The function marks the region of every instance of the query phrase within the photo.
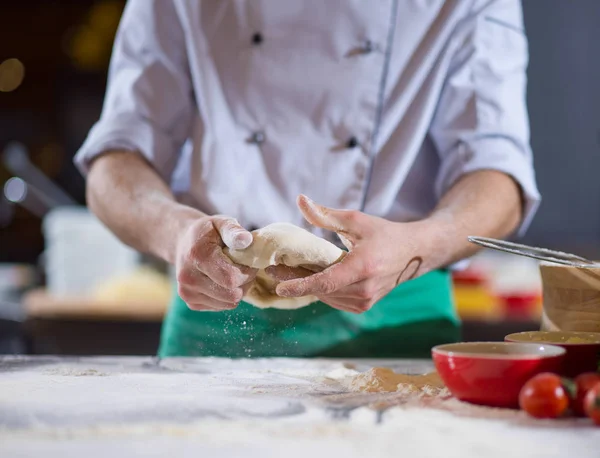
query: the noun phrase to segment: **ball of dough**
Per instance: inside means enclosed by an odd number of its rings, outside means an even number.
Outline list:
[[[277,295],[275,291],[278,282],[268,275],[264,269],[270,266],[282,264],[291,267],[302,267],[315,272],[319,272],[344,258],[345,252],[332,243],[290,223],[275,223],[252,232],[253,236],[253,242],[249,247],[243,250],[236,250],[224,249],[224,253],[235,263],[258,269],[257,277],[244,299],[248,303],[260,308],[296,309],[317,301],[315,296],[307,296],[299,298],[283,298]]]

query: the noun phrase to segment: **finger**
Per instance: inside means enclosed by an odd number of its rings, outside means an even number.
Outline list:
[[[246,296],[252,287],[253,285],[253,281],[250,281],[241,287],[243,292],[242,299]]]
[[[237,303],[226,302],[215,299],[205,294],[200,293],[185,286],[180,288],[179,294],[182,300],[187,304],[190,309],[198,311],[205,310],[229,310],[237,308]]]
[[[229,303],[236,303],[241,301],[244,293],[241,287],[231,289],[227,289],[215,283],[205,275],[198,271],[197,275],[193,282],[185,285],[185,287],[197,293],[201,293],[217,300]]]
[[[202,304],[198,304],[186,303],[189,309],[196,312],[220,312],[230,310],[234,310],[237,308],[237,304],[233,305],[227,305],[223,307],[215,307],[207,305]]]
[[[318,204],[313,201],[304,195],[300,195],[297,200],[297,204],[305,219],[311,224],[318,227],[338,233],[343,243],[350,249],[356,235],[360,233],[360,225],[363,214],[357,211],[332,209]]]
[[[218,232],[223,242],[228,248],[238,250],[243,250],[252,244],[253,240],[252,234],[241,226],[236,219],[228,217],[221,217],[217,216],[217,217],[212,218],[213,225]]]
[[[281,265],[270,266],[265,269],[265,271],[269,276],[278,281],[284,281],[296,279],[300,278],[304,278],[313,274],[314,272],[304,268],[300,267],[292,267],[286,266],[281,264]]]
[[[319,300],[329,306],[338,310],[357,314],[362,313],[362,310],[355,304],[353,300],[335,298],[327,297],[320,297]]]
[[[366,280],[361,280],[345,287],[328,296],[334,298],[360,300],[371,300],[379,295],[379,290],[378,283],[372,279],[368,279]]]
[[[331,305],[338,309],[360,314],[365,312],[371,309],[376,303],[372,299],[352,298],[333,296],[323,296],[318,299],[328,305],[335,304]]]
[[[321,272],[304,278],[285,281],[279,284],[276,288],[277,294],[283,297],[300,297],[308,295],[313,295],[317,296],[330,295],[341,289],[362,279],[361,276],[362,268],[356,257],[351,251],[344,259]]]
[[[207,257],[210,260],[197,264],[197,268],[212,280],[216,284],[226,289],[231,289],[238,288],[247,283],[255,278],[257,270],[248,267],[235,264],[223,253],[220,247],[216,246],[212,246],[209,250]]]

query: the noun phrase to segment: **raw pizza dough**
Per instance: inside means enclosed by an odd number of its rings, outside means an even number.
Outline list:
[[[233,261],[239,264],[259,269],[254,283],[244,298],[246,302],[260,308],[297,309],[319,300],[313,296],[306,296],[298,298],[283,298],[277,295],[275,291],[278,282],[268,275],[264,269],[270,266],[283,264],[290,267],[302,267],[314,272],[319,272],[344,258],[345,252],[333,244],[297,226],[287,223],[275,223],[252,232],[253,236],[253,242],[248,248],[241,250],[224,249],[225,254]]]

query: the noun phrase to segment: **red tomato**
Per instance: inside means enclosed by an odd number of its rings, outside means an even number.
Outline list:
[[[593,388],[596,384],[600,382],[600,374],[591,372],[582,374],[581,374],[575,378],[576,390],[576,396],[572,403],[573,410],[577,416],[585,416],[584,400],[589,390]]]
[[[600,425],[600,383],[598,383],[587,392],[584,402],[585,408],[585,412],[587,416],[591,418],[596,425]]]
[[[568,407],[569,403],[569,399],[562,380],[560,376],[552,373],[542,373],[535,376],[526,383],[520,391],[519,400],[520,407],[531,416],[538,418],[557,418],[564,414]]]

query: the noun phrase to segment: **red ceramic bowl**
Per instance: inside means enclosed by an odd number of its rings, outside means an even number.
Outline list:
[[[454,396],[463,401],[489,406],[514,408],[518,407],[518,396],[523,385],[536,374],[543,372],[556,372],[560,369],[565,353],[564,349],[558,346],[528,343],[485,342],[443,344],[432,349],[432,355],[437,371],[447,387]]]
[[[504,340],[508,342],[552,344],[564,348],[566,352],[561,374],[568,377],[574,377],[585,372],[594,372],[599,370],[600,358],[600,333],[586,332],[544,331],[532,331],[512,334],[506,336]]]

